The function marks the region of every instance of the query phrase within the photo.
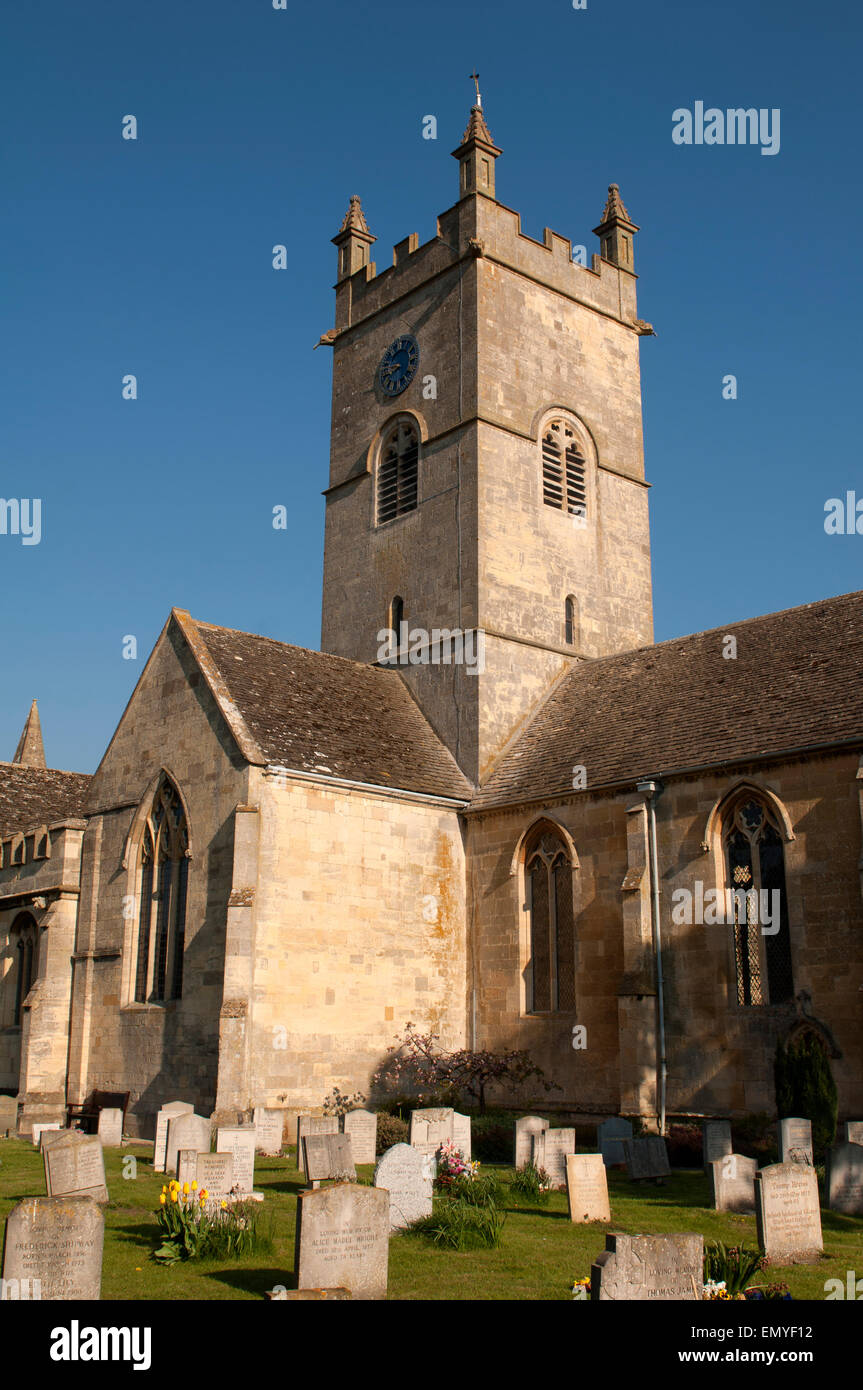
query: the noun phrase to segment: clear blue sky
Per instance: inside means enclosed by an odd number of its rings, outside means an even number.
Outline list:
[[[334,236],[352,193],[359,191],[385,268],[392,244],[415,230],[424,242],[458,194],[454,149],[466,124],[478,64],[487,120],[500,147],[496,191],[534,237],[547,225],[591,250],[608,183],[614,180],[638,224],[639,311],[658,331],[641,345],[658,640],[863,587],[863,536],[825,536],[825,499],[863,486],[860,441],[860,123],[861,7],[853,1],[732,0],[722,5],[593,0],[580,12],[568,0],[366,7],[341,0],[274,11],[271,0],[151,0],[146,4],[34,2],[7,7],[0,34],[3,132],[1,497],[42,498],[42,543],[0,535],[0,757],[10,758],[32,697],[38,696],[50,766],[93,770],[172,604],[200,618],[316,648],[319,642],[323,499],[327,478],[331,354],[311,347],[333,322]],[[781,151],[765,157],[757,146],[676,146],[671,139],[673,110],[705,106],[781,109]],[[272,530],[272,507],[289,504],[289,531]],[[121,400],[123,374],[138,375],[139,400]],[[289,270],[272,270],[273,244],[288,245]],[[139,661],[122,660],[123,635],[138,637]],[[421,139],[422,116],[437,115],[439,139]],[[722,400],[724,374],[738,376],[739,399]],[[137,142],[120,138],[125,114],[139,121]]]

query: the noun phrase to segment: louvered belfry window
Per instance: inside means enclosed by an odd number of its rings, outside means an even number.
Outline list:
[[[415,426],[409,420],[399,420],[385,437],[381,449],[378,477],[377,500],[377,524],[386,522],[417,508],[419,440]]]
[[[157,1003],[181,997],[182,987],[188,867],[188,827],[179,794],[171,781],[164,776],[158,786],[150,813],[145,823],[140,852],[140,886],[138,928],[135,956],[134,1001]]]
[[[531,1012],[569,1011],[575,1010],[575,927],[572,890],[572,862],[561,839],[550,830],[543,827],[529,842],[525,863],[530,919],[530,981],[528,1007]]]
[[[587,517],[586,461],[577,441],[574,430],[563,420],[555,420],[550,423],[545,432],[542,444],[543,498],[545,504],[579,517]]]

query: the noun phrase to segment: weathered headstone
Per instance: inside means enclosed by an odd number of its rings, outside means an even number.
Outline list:
[[[798,1260],[814,1259],[823,1250],[817,1174],[813,1166],[793,1162],[769,1165],[756,1174],[756,1214],[759,1245],[765,1255],[779,1263]]]
[[[654,1179],[669,1176],[671,1171],[668,1156],[666,1143],[663,1137],[656,1135],[650,1135],[622,1141],[628,1176],[633,1180]]]
[[[59,1122],[49,1123],[43,1123],[39,1122],[32,1125],[31,1134],[33,1146],[41,1148],[41,1137],[43,1133],[52,1132],[59,1132],[61,1129]]]
[[[351,1136],[343,1134],[305,1135],[302,1141],[305,1173],[308,1181],[314,1183],[329,1179],[355,1181],[356,1171],[351,1152]]]
[[[283,1140],[284,1113],[281,1109],[256,1107],[254,1111],[254,1123],[256,1134],[256,1149],[261,1153],[267,1156],[277,1156],[281,1153]]]
[[[102,1144],[98,1136],[84,1136],[71,1132],[58,1138],[45,1148],[43,1155],[48,1195],[53,1197],[78,1196],[88,1196],[101,1203],[108,1201]]]
[[[70,1134],[74,1134],[79,1138],[85,1137],[83,1131],[66,1129],[58,1126],[58,1129],[43,1129],[39,1138],[39,1143],[40,1151],[43,1155],[46,1148],[60,1138]]]
[[[536,1167],[546,1169],[552,1188],[563,1189],[566,1183],[566,1157],[575,1152],[576,1144],[575,1128],[556,1128],[535,1133],[531,1136],[532,1148],[532,1161]]]
[[[433,1173],[433,1159],[408,1144],[400,1143],[391,1147],[383,1154],[376,1167],[374,1177],[375,1188],[388,1190],[390,1198],[390,1227],[394,1230],[403,1229],[414,1221],[432,1214]]]
[[[119,1108],[104,1108],[100,1110],[98,1122],[98,1136],[104,1147],[118,1147],[122,1146],[123,1126],[123,1111]]]
[[[90,1197],[54,1197],[24,1198],[14,1206],[6,1224],[3,1267],[3,1298],[39,1298],[43,1300],[91,1301],[100,1299],[105,1216],[98,1204]]]
[[[681,1234],[652,1236],[611,1233],[606,1235],[606,1250],[598,1256],[591,1269],[591,1300],[688,1301],[701,1301],[703,1282],[703,1239],[701,1235]]]
[[[209,1152],[211,1144],[212,1124],[209,1118],[203,1117],[192,1112],[174,1116],[169,1120],[166,1146],[165,1171],[173,1174],[177,1167],[177,1155],[181,1149]]]
[[[714,1209],[718,1211],[728,1211],[742,1213],[755,1213],[755,1177],[758,1170],[757,1160],[741,1155],[730,1153],[712,1161],[710,1168],[713,1196]]]
[[[540,1133],[550,1128],[549,1121],[541,1117],[529,1115],[521,1117],[515,1121],[514,1130],[514,1167],[518,1170],[531,1161],[532,1150],[531,1139],[533,1134]]]
[[[625,1163],[625,1155],[623,1147],[623,1140],[632,1139],[633,1135],[631,1122],[620,1117],[614,1117],[601,1123],[597,1130],[597,1141],[599,1150],[606,1166],[615,1166]]]
[[[358,1109],[345,1114],[343,1118],[343,1132],[350,1136],[354,1164],[374,1164],[376,1154],[377,1114],[363,1109]]]
[[[197,1153],[196,1178],[199,1191],[207,1191],[212,1197],[222,1197],[229,1194],[234,1184],[234,1158],[232,1152]]]
[[[335,1134],[340,1132],[340,1123],[338,1117],[332,1116],[316,1116],[303,1114],[297,1118],[297,1152],[296,1159],[297,1167],[301,1169],[306,1177],[303,1161],[303,1151],[302,1140],[307,1135]]]
[[[709,1120],[702,1123],[702,1139],[703,1161],[705,1173],[710,1174],[710,1166],[713,1161],[731,1154],[733,1150],[730,1121],[725,1120]]]
[[[863,1145],[863,1120],[853,1120],[845,1122],[844,1128],[845,1134],[845,1141],[849,1143],[855,1143],[859,1145]],[[0,1120],[0,1133],[2,1133],[2,1120]]]
[[[568,1154],[565,1159],[567,1195],[570,1220],[574,1222],[611,1221],[606,1171],[601,1154]]]
[[[181,1188],[187,1183],[191,1186],[192,1181],[197,1181],[197,1167],[198,1151],[194,1149],[179,1149],[177,1156],[177,1162],[176,1166],[177,1178]]]
[[[240,1193],[252,1193],[254,1178],[255,1131],[252,1126],[246,1127],[220,1127],[217,1131],[216,1152],[221,1153],[230,1153],[233,1157],[233,1185]]]
[[[166,1172],[166,1154],[168,1125],[171,1118],[182,1113],[193,1113],[194,1107],[188,1103],[176,1101],[168,1103],[157,1112],[156,1119],[153,1166],[155,1171]]]
[[[298,1288],[350,1288],[353,1299],[380,1300],[386,1298],[390,1223],[390,1196],[385,1190],[346,1183],[299,1193],[297,1203],[295,1259]]]
[[[18,1101],[16,1097],[12,1096],[0,1095],[0,1137],[4,1137],[9,1133],[15,1134],[17,1127]]]
[[[812,1165],[814,1160],[812,1142],[811,1121],[805,1118],[794,1117],[779,1120],[779,1143],[780,1163],[795,1163]]]
[[[471,1122],[470,1117],[453,1111],[453,1122],[452,1141],[466,1161],[471,1162]]]
[[[853,1142],[847,1142],[833,1147],[828,1151],[826,1167],[826,1186],[828,1205],[832,1210],[851,1216],[863,1216],[863,1145]]]
[[[451,1108],[438,1107],[434,1108],[417,1109],[411,1112],[410,1125],[410,1144],[422,1152],[436,1155],[441,1145],[445,1142],[453,1138],[453,1112]]]

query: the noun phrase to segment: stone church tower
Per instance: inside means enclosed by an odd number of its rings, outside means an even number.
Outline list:
[[[481,781],[512,737],[522,729],[569,664],[649,644],[653,640],[647,493],[644,477],[638,339],[651,328],[637,318],[633,246],[634,226],[613,184],[598,232],[602,251],[589,268],[574,261],[571,241],[546,229],[542,243],[522,234],[519,215],[495,199],[496,148],[478,101],[455,155],[460,170],[459,201],[437,219],[437,235],[420,247],[416,233],[394,246],[393,265],[379,274],[369,256],[374,239],[356,196],[337,235],[336,326],[321,339],[334,348],[330,479],[326,499],[322,649],[363,663],[380,659],[380,629],[402,630],[398,664],[425,714],[471,781]],[[435,638],[434,629],[469,633],[461,665],[457,645]]]

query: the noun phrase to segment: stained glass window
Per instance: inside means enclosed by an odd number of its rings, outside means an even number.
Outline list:
[[[158,1002],[181,996],[182,988],[188,865],[188,828],[179,794],[169,779],[164,776],[158,786],[150,813],[145,824],[141,845],[140,889],[134,998],[136,1002]]]
[[[575,1009],[575,928],[572,892],[572,863],[562,840],[550,830],[541,830],[529,843],[525,860],[530,912],[530,972],[529,1007],[532,1012],[570,1011]]]
[[[771,809],[748,793],[731,806],[725,820],[724,838],[729,887],[735,894],[732,904],[737,1003],[744,1006],[782,1003],[792,999],[794,993],[783,841]]]

